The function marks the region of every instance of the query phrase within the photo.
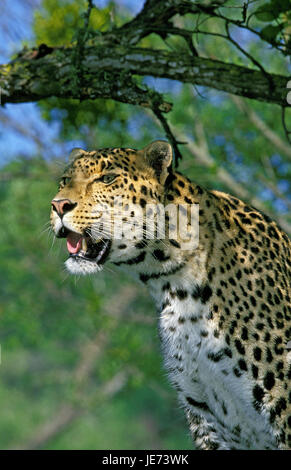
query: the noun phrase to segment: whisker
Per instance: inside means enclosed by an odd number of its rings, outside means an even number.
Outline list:
[[[53,253],[52,252],[52,250],[54,246],[56,238],[55,234],[53,234],[53,237],[50,249],[49,250],[49,254]]]
[[[53,231],[51,227],[50,226],[44,229],[38,234],[38,236],[39,240],[42,236],[46,234],[46,235],[51,236],[49,235],[53,234]]]
[[[62,284],[68,279],[70,275],[66,269],[67,268],[63,267],[63,274],[62,272],[63,276],[63,279],[61,281]]]

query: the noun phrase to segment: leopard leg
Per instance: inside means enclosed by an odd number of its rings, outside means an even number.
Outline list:
[[[191,435],[195,444],[196,448],[200,450],[230,450],[231,448],[222,433],[215,426],[212,422],[207,420],[204,416],[191,410],[187,410],[186,413],[190,429]]]

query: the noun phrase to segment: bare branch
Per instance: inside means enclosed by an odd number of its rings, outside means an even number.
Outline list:
[[[27,442],[14,447],[11,449],[18,450],[32,450],[42,448],[52,439],[62,432],[77,419],[86,412],[86,409],[77,405],[63,404],[58,410],[49,420],[40,427],[32,438]],[[105,400],[109,400],[123,388],[128,378],[128,374],[125,370],[117,373],[108,381],[104,383],[98,391],[99,395],[99,402],[104,403]]]
[[[14,449],[35,449],[42,448],[46,443],[66,429],[75,420],[85,413],[90,405],[90,401],[87,397],[86,385],[98,360],[105,354],[107,345],[110,339],[110,332],[106,331],[106,335],[101,331],[96,336],[94,340],[86,342],[82,348],[80,354],[80,359],[70,378],[76,387],[74,397],[71,403],[64,403],[59,407],[54,416],[44,423],[28,441],[12,447]],[[119,392],[125,385],[130,374],[129,368],[115,374],[111,379],[100,386],[97,391],[98,394],[97,399],[95,394],[93,404],[96,408],[98,403],[103,403],[111,398]],[[119,311],[120,315],[127,312],[128,306],[132,302],[136,295],[136,289],[129,291],[126,287],[119,290],[115,297],[111,299],[110,304],[103,305],[106,311],[112,309],[110,308],[119,305]],[[82,406],[85,401],[86,407]],[[115,320],[118,321],[118,315]]]
[[[269,212],[263,202],[259,199],[251,194],[247,188],[234,179],[232,175],[224,168],[217,168],[217,176],[223,184],[224,184],[236,195],[243,200],[247,201],[256,208],[264,212]],[[213,167],[215,163],[214,158],[210,155],[203,127],[201,122],[197,121],[195,128],[199,139],[199,145],[192,141],[189,143],[188,147],[190,151],[202,165],[209,167]],[[271,213],[270,216],[278,222],[287,233],[291,233],[291,224],[289,223],[282,217],[277,214]]]
[[[291,224],[284,217],[274,213],[267,209],[262,200],[252,195],[247,188],[233,178],[233,177],[225,168],[219,167],[216,173],[216,178],[220,180],[232,193],[255,207],[265,213],[269,213],[269,214],[287,233],[291,234]],[[195,123],[195,131],[197,138],[197,142],[192,140],[189,143],[189,138],[187,136],[180,133],[174,128],[175,135],[179,135],[180,140],[187,141],[187,148],[199,164],[207,168],[213,168],[215,164],[215,158],[210,154],[207,141],[202,123],[198,120]]]
[[[18,445],[12,447],[11,450],[27,450],[38,449],[42,447],[53,437],[60,433],[65,429],[76,419],[82,414],[82,410],[73,408],[73,405],[63,405],[57,412],[54,416],[40,427],[32,438],[25,443]]]
[[[236,105],[248,118],[263,135],[266,139],[280,151],[286,155],[291,160],[291,147],[282,140],[279,135],[274,132],[260,117],[256,112],[251,109],[251,107],[247,105],[247,103],[240,98],[236,96],[230,96]]]

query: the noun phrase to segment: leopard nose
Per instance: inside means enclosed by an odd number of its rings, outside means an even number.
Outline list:
[[[53,210],[62,218],[66,213],[71,211],[72,210],[76,207],[77,203],[73,203],[71,200],[67,199],[63,199],[59,200],[52,200],[52,202],[51,202]]]

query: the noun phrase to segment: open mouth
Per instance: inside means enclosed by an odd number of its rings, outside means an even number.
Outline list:
[[[111,244],[111,240],[107,238],[101,238],[97,240],[93,240],[90,236],[86,230],[83,235],[69,230],[64,227],[63,226],[57,236],[59,238],[67,238],[67,248],[71,258],[80,259],[94,262],[99,264],[103,264],[108,256],[110,250]]]

